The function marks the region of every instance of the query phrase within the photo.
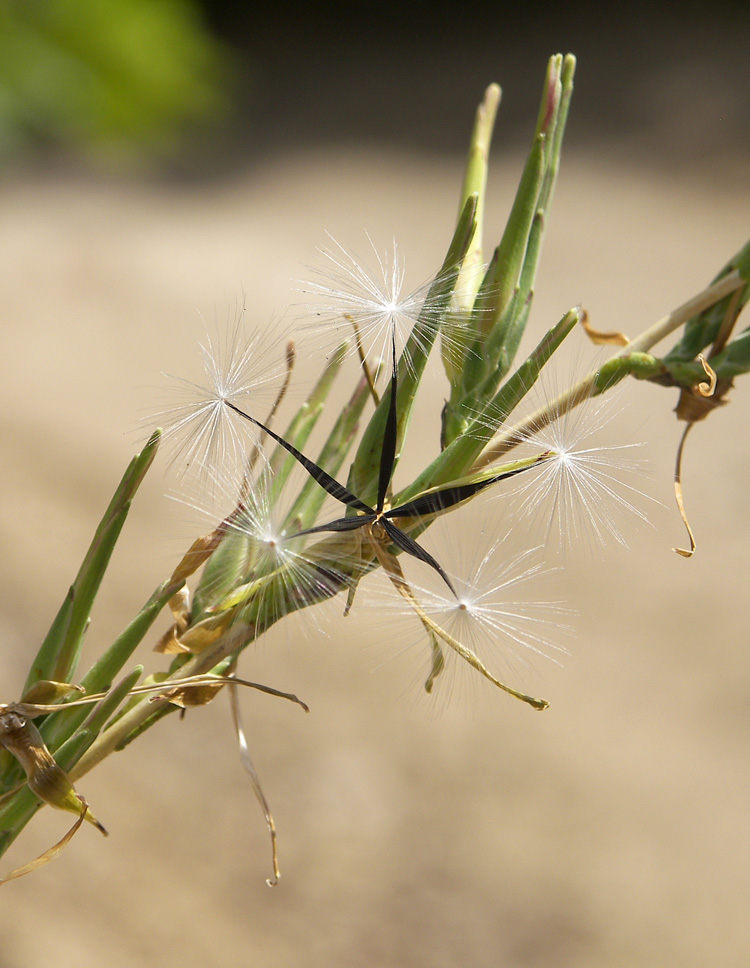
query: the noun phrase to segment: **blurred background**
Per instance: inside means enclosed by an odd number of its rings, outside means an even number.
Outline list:
[[[0,7],[0,293],[3,310],[0,362],[0,549],[0,674],[5,702],[16,699],[31,659],[71,581],[115,485],[163,401],[163,372],[198,378],[197,340],[247,302],[247,326],[286,328],[326,233],[361,252],[367,230],[381,250],[396,236],[415,287],[434,272],[450,239],[474,109],[491,80],[504,87],[494,144],[486,228],[488,246],[501,234],[532,131],[547,58],[559,49],[578,55],[576,87],[529,333],[530,344],[571,306],[583,302],[597,328],[636,334],[701,288],[748,237],[750,97],[747,7],[742,4],[631,5],[608,14],[585,6],[472,4],[470,14],[448,4],[244,5],[162,0],[19,0]],[[471,702],[424,699],[409,654],[392,662],[376,617],[365,609],[343,621],[335,608],[319,630],[302,621],[244,656],[243,675],[301,695],[311,715],[259,695],[243,696],[252,750],[279,829],[283,882],[268,890],[269,851],[264,824],[239,764],[224,698],[180,721],[175,715],[78,784],[112,834],[107,842],[86,828],[56,863],[2,889],[0,968],[202,964],[485,966],[696,966],[745,963],[748,953],[750,666],[745,650],[749,456],[743,444],[750,394],[740,380],[729,405],[692,432],[684,464],[685,499],[699,547],[689,562],[670,550],[686,543],[671,492],[678,433],[671,390],[628,385],[612,440],[644,440],[651,528],[625,527],[629,547],[567,553],[561,579],[577,619],[562,667],[536,661],[521,683],[553,704],[543,716],[490,691],[463,689]],[[133,507],[88,633],[89,660],[118,633],[203,526],[168,498],[178,483],[160,458]],[[66,817],[44,810],[3,860],[4,871],[43,850],[66,830]],[[437,444],[429,436],[444,392],[437,377],[409,465],[418,469]],[[296,401],[317,374],[299,365]],[[572,356],[592,357],[582,338]],[[156,668],[146,644],[138,658]]]

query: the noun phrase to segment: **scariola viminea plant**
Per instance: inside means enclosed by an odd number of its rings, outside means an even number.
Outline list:
[[[532,302],[535,276],[556,179],[575,66],[574,57],[555,55],[549,63],[532,143],[502,239],[486,258],[482,241],[488,149],[501,91],[491,85],[478,110],[453,238],[431,283],[407,295],[398,247],[366,264],[333,239],[323,251],[324,265],[303,288],[314,301],[296,336],[298,346],[315,330],[330,334],[332,350],[306,401],[283,430],[276,427],[278,408],[295,373],[295,342],[271,348],[241,314],[223,346],[211,340],[203,345],[204,381],[179,381],[180,400],[159,414],[182,480],[193,474],[230,504],[188,551],[132,621],[82,677],[76,670],[81,644],[100,582],[135,493],[154,458],[162,431],[156,431],[125,473],[70,590],[33,662],[19,701],[0,704],[0,854],[44,803],[76,814],[76,823],[59,843],[6,879],[25,873],[54,857],[86,819],[104,831],[72,784],[84,774],[176,708],[198,707],[225,691],[231,698],[239,748],[265,813],[273,844],[274,881],[278,878],[274,826],[248,753],[236,703],[237,686],[252,687],[304,705],[296,697],[237,677],[241,652],[287,615],[339,597],[342,617],[365,604],[373,572],[422,631],[426,692],[439,691],[447,659],[537,711],[549,704],[508,682],[494,661],[498,653],[549,652],[550,614],[560,626],[556,603],[527,603],[516,593],[546,567],[539,548],[510,553],[500,535],[490,535],[483,553],[465,573],[431,545],[429,528],[468,503],[495,502],[514,491],[517,514],[531,507],[566,531],[563,515],[578,516],[596,537],[619,533],[606,519],[607,503],[642,516],[629,481],[620,479],[628,454],[616,446],[612,455],[587,444],[573,415],[629,376],[679,389],[678,416],[690,427],[724,401],[734,378],[750,369],[750,332],[734,325],[750,293],[750,243],[724,266],[709,286],[634,339],[593,331],[580,308],[570,309],[519,362],[518,354]],[[568,334],[582,324],[594,341],[616,344],[613,356],[529,414],[527,396]],[[433,458],[425,468],[400,468],[411,482],[396,489],[393,472],[409,450],[410,421],[426,367],[436,362],[448,378]],[[311,456],[308,445],[334,382],[352,369],[352,354],[357,359],[355,383],[345,406],[332,419],[323,446]],[[126,669],[136,648],[150,637],[163,659],[142,683],[143,666]],[[680,329],[679,342],[661,356],[652,355],[653,346]],[[165,607],[172,613],[169,628],[160,635],[149,630]],[[678,458],[677,501],[683,514]]]

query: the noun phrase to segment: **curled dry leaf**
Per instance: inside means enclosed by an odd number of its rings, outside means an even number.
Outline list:
[[[717,382],[717,374],[707,362],[703,355],[699,354],[698,358],[708,378],[708,382],[699,382],[692,387],[693,391],[703,397],[709,397],[713,396],[716,390]]]
[[[677,507],[689,537],[690,549],[672,548],[679,555],[686,558],[692,557],[696,550],[696,544],[693,532],[686,515],[682,485],[682,460],[685,444],[689,431],[696,422],[703,419],[718,406],[726,402],[722,397],[731,387],[731,381],[721,381],[724,385],[720,387],[716,373],[703,355],[699,353],[698,358],[708,379],[697,383],[690,388],[682,388],[676,411],[678,419],[686,421],[687,425],[682,435],[678,446],[675,465],[674,488]]]
[[[588,314],[584,309],[580,316],[580,323],[590,341],[596,345],[626,346],[630,341],[626,335],[617,331],[611,331],[607,332],[597,330],[589,323]]]
[[[56,702],[75,692],[83,694],[85,690],[82,686],[74,684],[49,680],[37,680],[22,696],[21,702],[29,704],[47,704]]]
[[[0,886],[10,881],[26,875],[40,868],[56,858],[67,845],[80,828],[88,814],[88,806],[83,797],[79,797],[80,805],[79,817],[73,825],[59,841],[32,861],[15,869],[0,880]]]

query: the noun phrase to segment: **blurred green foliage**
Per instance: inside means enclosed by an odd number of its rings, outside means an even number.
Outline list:
[[[187,125],[221,115],[226,104],[222,89],[227,73],[228,54],[207,31],[194,0],[0,0],[0,155],[5,156],[53,147],[103,160],[118,161],[174,152]]]

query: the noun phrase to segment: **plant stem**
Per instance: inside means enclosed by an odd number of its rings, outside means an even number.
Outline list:
[[[531,432],[543,428],[591,396],[600,370],[596,368],[567,391],[517,424],[497,435],[475,464],[473,469],[480,469],[498,460],[512,449]],[[632,340],[611,358],[615,360],[626,358],[633,354],[647,351],[694,316],[706,310],[726,296],[748,284],[739,271],[735,270],[684,303],[671,313],[665,316]]]

